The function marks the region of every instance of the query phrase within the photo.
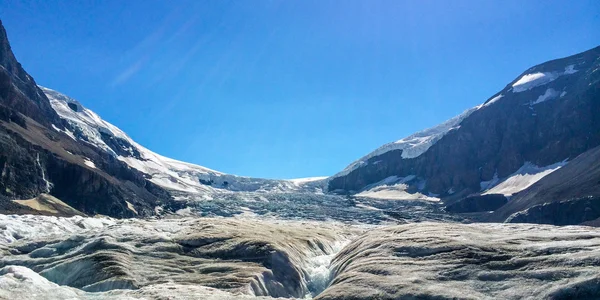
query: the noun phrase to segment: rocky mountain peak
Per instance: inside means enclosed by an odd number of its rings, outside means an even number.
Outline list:
[[[50,105],[49,101],[42,91],[38,87],[34,80],[22,67],[13,54],[6,32],[0,20],[0,96],[1,104],[8,108],[31,118],[39,123],[49,127],[53,124],[61,128],[63,127],[59,117]]]

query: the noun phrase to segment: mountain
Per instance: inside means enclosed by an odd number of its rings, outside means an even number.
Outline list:
[[[25,72],[12,53],[5,30],[0,24],[0,211],[5,212],[21,212],[51,214],[48,210],[31,209],[44,206],[42,196],[47,194],[73,209],[89,215],[100,214],[116,217],[150,216],[164,209],[171,210],[179,209],[186,205],[185,200],[212,199],[212,195],[243,191],[260,193],[299,192],[322,193],[324,186],[324,178],[309,178],[289,180],[261,179],[231,175],[165,157],[148,150],[134,141],[121,130],[103,119],[76,100],[53,90],[38,86],[30,75]],[[20,205],[21,201],[34,201],[35,205]]]
[[[529,188],[516,195],[505,205],[501,207],[490,216],[490,221],[526,222],[531,223],[540,223],[560,225],[567,225],[584,223],[590,225],[600,225],[600,175],[600,147],[596,147],[578,156],[563,167],[539,180]]]
[[[89,144],[73,140],[66,132],[73,131],[69,123],[64,121],[52,107],[49,100],[33,79],[18,63],[10,47],[5,30],[0,21],[0,209],[5,212],[50,213],[46,210],[35,210],[28,206],[21,205],[11,200],[41,199],[40,194],[50,194],[75,209],[87,214],[102,214],[119,217],[126,217],[151,214],[156,206],[168,204],[171,197],[167,191],[145,179],[145,175],[106,153]]]
[[[576,157],[600,145],[600,47],[568,57],[551,61],[529,68],[483,104],[466,111],[462,114],[437,126],[383,146],[353,163],[329,179],[327,190],[338,193],[379,197],[383,195],[405,199],[441,200],[445,203],[452,204],[483,195],[500,194],[512,199],[499,211],[494,220],[502,221],[512,214],[529,207],[527,203],[539,204],[566,200],[575,197],[600,196],[598,188],[575,191],[583,183],[579,181],[561,185],[561,192],[556,191],[551,198],[543,192],[527,192],[527,196],[518,194],[549,174],[564,169],[548,179],[559,180],[559,174],[566,176],[597,174],[597,166],[589,163],[582,167],[565,167],[576,162]],[[597,176],[593,178],[581,178],[598,185]],[[535,190],[543,189],[536,185]]]
[[[485,220],[563,224],[593,223],[600,217],[597,160],[600,143],[600,70],[600,47],[572,56],[547,62],[528,69],[485,102],[439,125],[385,145],[356,161],[334,176],[288,180],[263,179],[231,175],[157,154],[137,143],[124,132],[84,106],[78,101],[52,89],[41,87],[21,67],[11,50],[6,33],[0,25],[0,211],[11,213],[106,215],[117,217],[147,216],[194,206],[198,211],[217,210],[217,215],[232,215],[245,209],[253,213],[280,212],[313,215],[317,211],[320,219],[342,214],[365,218],[377,214],[378,221],[403,214],[397,210],[408,205],[388,204],[380,200],[426,200],[434,215],[439,215],[438,205],[445,205],[447,214],[486,211]],[[568,211],[568,217],[548,211]],[[352,195],[348,198],[322,194]],[[202,200],[216,200],[202,205]],[[301,204],[307,211],[298,211]]]
[[[22,67],[18,62],[12,52],[7,36],[6,32],[0,20],[0,98],[2,106],[2,118],[7,119],[14,118],[15,120],[19,118],[18,116],[13,116],[13,112],[18,112],[24,116],[29,118],[44,126],[48,126],[53,123],[62,126],[59,118],[55,111],[51,108],[50,104],[44,95],[37,87],[34,80]]]
[[[321,182],[322,177],[288,180],[276,180],[245,177],[227,174],[204,167],[168,158],[153,152],[138,144],[119,128],[105,121],[92,111],[86,108],[78,101],[53,90],[44,87],[40,87],[49,99],[52,106],[59,116],[68,124],[71,130],[55,129],[66,134],[75,140],[84,142],[125,163],[130,167],[144,173],[149,181],[168,190],[173,194],[186,198],[206,198],[215,193],[242,191],[249,192],[284,192],[304,190],[305,187],[310,191],[319,190],[319,187],[310,183]]]

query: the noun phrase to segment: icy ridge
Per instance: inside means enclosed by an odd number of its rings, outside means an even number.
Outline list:
[[[465,112],[438,125],[416,133],[400,140],[383,145],[367,155],[352,163],[339,173],[335,174],[332,178],[344,176],[356,169],[367,164],[369,159],[383,154],[390,151],[397,150],[402,150],[401,156],[405,159],[416,158],[424,153],[445,135],[452,130],[459,128],[461,122],[475,111],[479,109],[479,107],[475,107],[465,111]]]
[[[208,193],[217,193],[233,191],[279,192],[322,192],[324,188],[325,177],[305,178],[286,180],[265,179],[240,176],[227,174],[201,166],[165,157],[150,150],[137,143],[119,128],[104,120],[97,114],[81,105],[78,101],[51,89],[40,86],[49,99],[52,106],[61,118],[65,119],[76,130],[87,139],[87,142],[111,154],[131,167],[151,176],[150,181],[164,188],[189,194],[204,195]],[[128,155],[117,154],[102,138],[102,134],[120,139],[132,146],[124,150]],[[65,131],[72,139],[77,139],[73,132]],[[55,125],[55,130],[61,131]]]

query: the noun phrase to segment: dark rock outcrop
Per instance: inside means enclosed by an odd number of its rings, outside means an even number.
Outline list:
[[[32,77],[23,69],[21,65],[16,59],[11,49],[6,32],[0,19],[0,104],[31,118],[39,123],[48,127],[52,124],[61,127],[61,121],[58,115],[53,109],[44,93],[40,90]]]
[[[479,195],[466,197],[446,206],[446,211],[453,213],[467,213],[478,212],[493,211],[499,208],[507,203],[508,199],[504,195],[498,194],[491,194],[487,195]]]
[[[550,201],[547,203],[534,205],[523,211],[518,212],[508,217],[505,222],[516,223],[531,223],[542,224],[569,225],[588,224],[593,226],[594,220],[600,220],[600,198],[591,196],[583,198],[564,201]]]

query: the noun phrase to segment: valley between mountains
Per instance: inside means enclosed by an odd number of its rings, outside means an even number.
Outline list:
[[[333,176],[284,180],[237,176],[162,156],[139,144],[120,129],[85,107],[85,99],[74,99],[50,88],[40,86],[19,64],[10,47],[8,37],[0,21],[0,299],[357,299],[600,299],[600,77],[600,47],[533,66],[482,103],[441,124],[377,148]]]

